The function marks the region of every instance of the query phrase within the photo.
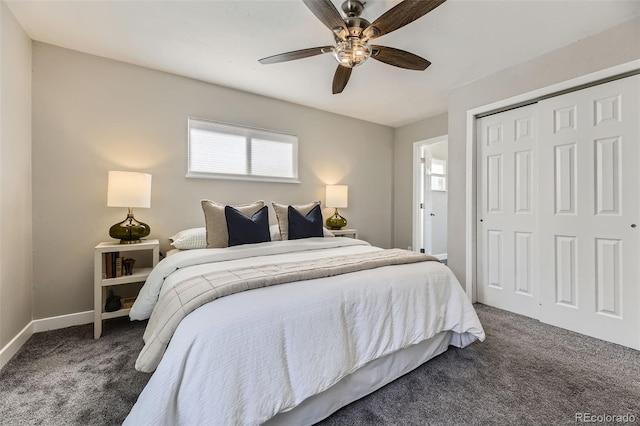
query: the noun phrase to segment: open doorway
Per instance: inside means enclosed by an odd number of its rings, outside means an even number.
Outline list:
[[[448,182],[447,174],[448,164],[448,140],[445,136],[414,143],[414,209],[413,246],[415,250],[436,256],[440,260],[446,263],[447,257],[447,210],[448,196],[447,192]]]

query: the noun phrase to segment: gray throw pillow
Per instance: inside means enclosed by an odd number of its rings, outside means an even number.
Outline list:
[[[201,204],[204,212],[205,220],[207,248],[221,248],[228,247],[229,238],[225,213],[225,205],[208,200],[201,200]],[[246,216],[251,217],[264,206],[264,201],[260,200],[250,204],[239,205],[231,206],[242,213]]]

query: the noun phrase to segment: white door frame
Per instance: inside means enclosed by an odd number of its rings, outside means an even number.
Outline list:
[[[416,142],[413,143],[413,193],[412,216],[412,220],[413,224],[412,229],[412,250],[417,251],[421,248],[419,246],[420,240],[418,230],[421,229],[420,216],[421,182],[424,179],[420,172],[421,158],[421,152],[423,147],[425,146],[448,141],[448,134]]]
[[[476,152],[476,116],[492,111],[502,109],[517,105],[525,104],[529,101],[548,95],[622,74],[640,69],[640,59],[629,62],[539,89],[475,108],[467,111],[466,130],[466,176],[465,180],[466,192],[466,200],[465,204],[466,212],[465,221],[466,225],[465,240],[466,251],[465,280],[466,294],[473,302],[477,301],[476,290],[476,205],[476,175],[477,171],[476,164],[477,159]],[[415,143],[414,145],[414,157],[415,155]]]

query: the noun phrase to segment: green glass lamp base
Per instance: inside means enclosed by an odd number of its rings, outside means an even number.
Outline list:
[[[338,230],[347,225],[347,220],[343,217],[338,214],[338,212],[337,207],[334,214],[334,215],[330,217],[326,220],[326,225],[329,229]]]
[[[109,234],[112,238],[120,240],[120,244],[133,244],[140,243],[142,239],[150,234],[150,227],[146,224],[135,219],[133,215],[130,212],[125,220],[112,226],[109,230]]]

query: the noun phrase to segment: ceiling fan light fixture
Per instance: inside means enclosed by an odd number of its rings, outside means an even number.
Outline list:
[[[338,42],[336,47],[333,51],[333,55],[339,64],[346,67],[353,68],[358,66],[365,62],[370,56],[372,52],[368,42],[363,41],[359,38],[355,37],[349,37],[344,41]]]
[[[332,87],[332,94],[342,93],[349,80],[353,68],[367,61],[369,57],[386,64],[404,69],[424,71],[431,63],[429,61],[415,54],[398,49],[379,45],[369,45],[369,41],[378,37],[392,32],[413,22],[445,2],[447,0],[403,0],[384,13],[372,23],[360,17],[366,3],[362,0],[344,0],[341,7],[343,14],[333,5],[333,0],[302,0],[307,7],[333,34],[336,45],[304,49],[288,52],[259,59],[261,64],[270,64],[299,59],[331,52],[338,64],[334,76]]]

